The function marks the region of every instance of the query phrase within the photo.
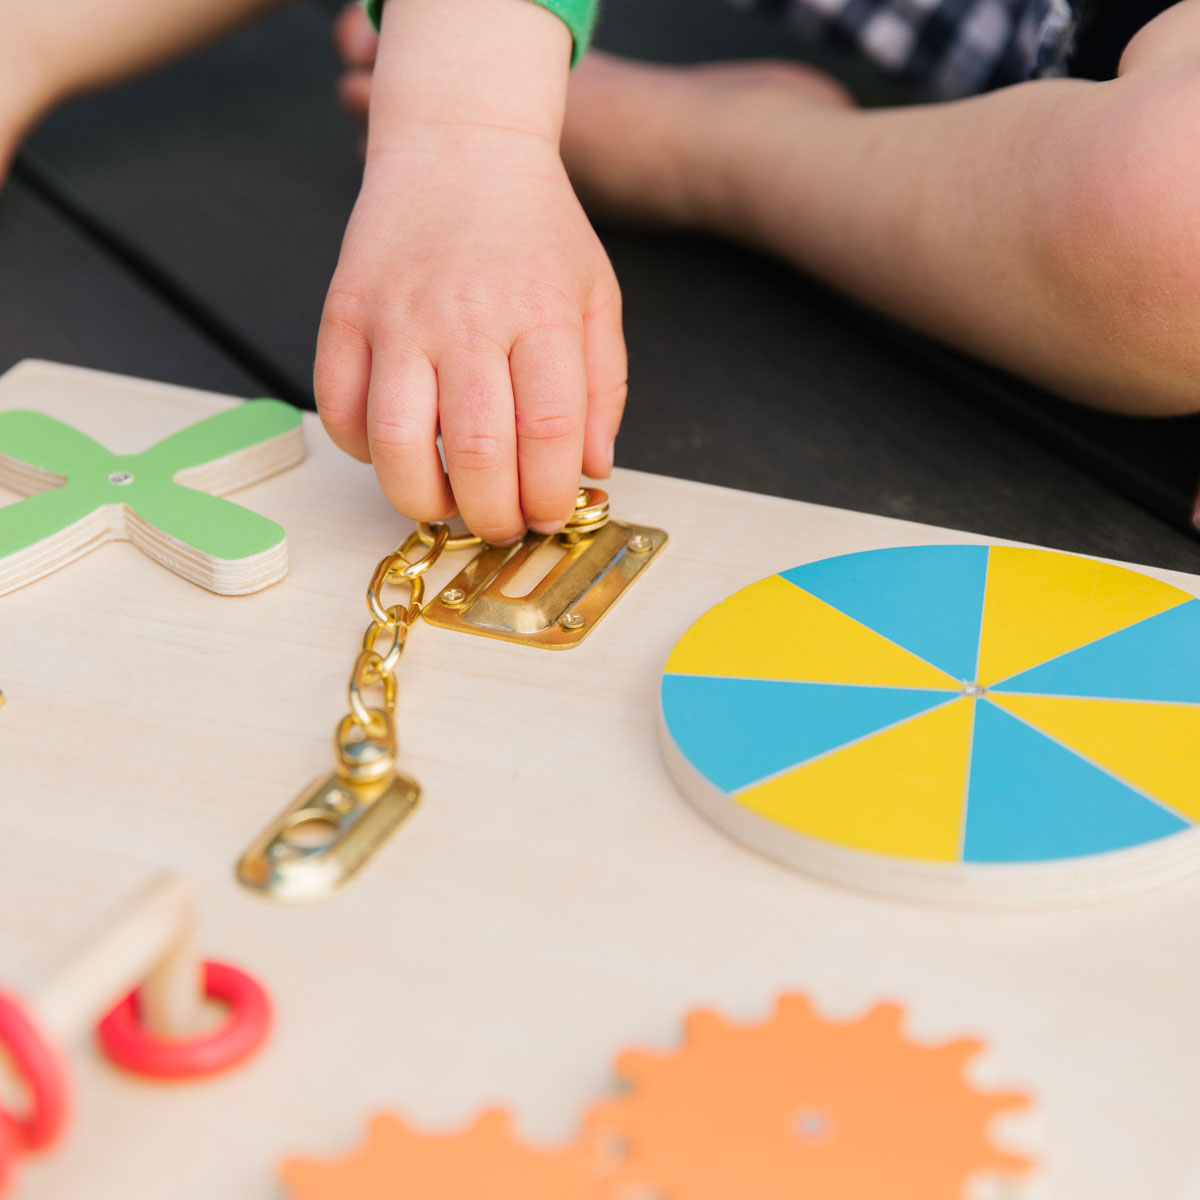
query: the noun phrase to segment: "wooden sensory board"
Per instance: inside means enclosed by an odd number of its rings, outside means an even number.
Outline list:
[[[616,515],[669,529],[669,547],[580,649],[555,654],[426,627],[415,628],[399,699],[403,765],[426,789],[422,808],[342,896],[316,907],[284,909],[250,897],[233,883],[232,863],[252,838],[311,778],[330,770],[329,735],[343,708],[345,679],[364,619],[362,593],[375,561],[406,531],[365,468],[335,451],[309,417],[307,462],[236,497],[287,528],[292,570],[284,583],[251,597],[215,597],[170,574],[128,545],[109,545],[0,603],[0,901],[0,983],[30,989],[101,914],[164,868],[184,872],[197,888],[203,952],[247,966],[274,992],[278,1034],[262,1058],[236,1074],[198,1085],[154,1087],[117,1075],[86,1046],[75,1049],[79,1114],[64,1148],[21,1171],[24,1200],[279,1199],[275,1165],[290,1154],[339,1155],[360,1144],[369,1112],[391,1108],[430,1130],[458,1128],[488,1104],[511,1104],[530,1139],[565,1139],[587,1104],[604,1096],[618,1050],[675,1046],[685,1012],[707,1005],[736,1020],[761,1020],[780,991],[807,991],[829,1015],[856,1015],[883,998],[906,1005],[912,1034],[935,1042],[976,1033],[988,1041],[987,1083],[1028,1088],[1041,1102],[1035,1134],[1048,1166],[1040,1195],[1095,1200],[1200,1196],[1195,1114],[1200,1103],[1200,879],[1102,906],[1017,915],[963,914],[904,905],[818,884],[744,850],[701,819],[673,786],[659,756],[659,676],[670,649],[697,616],[743,585],[807,560],[882,546],[984,541],[972,535],[619,470],[611,488]],[[119,452],[131,452],[229,403],[215,396],[30,362],[0,382],[0,408],[34,407],[74,424]],[[1200,577],[1148,572],[1200,596]],[[434,570],[433,587],[458,569],[458,559]]]

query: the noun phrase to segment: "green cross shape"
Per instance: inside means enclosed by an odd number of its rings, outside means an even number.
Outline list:
[[[211,492],[236,490],[293,466],[305,456],[300,412],[279,400],[252,400],[191,425],[136,455],[116,455],[71,425],[32,410],[0,411],[0,484],[28,497],[0,509],[0,595],[45,574],[103,542],[126,537],[151,557],[193,581],[213,587],[195,567],[201,562],[238,563],[277,550],[277,579],[286,571],[286,533],[280,525]],[[275,579],[265,579],[254,586],[228,590],[256,590]],[[51,560],[49,539],[63,552]],[[278,440],[278,446],[268,450],[264,444]],[[259,446],[259,454],[242,453]]]

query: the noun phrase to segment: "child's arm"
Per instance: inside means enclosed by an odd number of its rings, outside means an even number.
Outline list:
[[[527,0],[387,0],[372,93],[366,171],[322,320],[314,378],[319,410],[333,438],[353,455],[372,460],[386,494],[400,511],[419,518],[443,518],[457,507],[473,531],[497,543],[517,537],[525,528],[558,529],[572,511],[582,465],[590,475],[607,475],[624,398],[626,370],[618,288],[609,263],[566,178],[558,148],[572,45],[570,30],[553,12]],[[440,430],[449,476],[447,481],[435,444]]]
[[[243,21],[278,4],[282,0],[5,0],[0,11],[0,178],[22,135],[55,104],[76,93],[116,82],[224,33]]]
[[[1079,401],[1132,413],[1165,414],[1200,410],[1200,1],[1184,0],[1140,31],[1123,56],[1119,78],[1103,83],[1064,79],[1024,84],[958,103],[864,112],[804,101],[777,106],[772,123],[764,109],[746,138],[727,135],[735,149],[725,169],[729,186],[715,205],[712,224],[777,251],[866,302],[924,331]]]

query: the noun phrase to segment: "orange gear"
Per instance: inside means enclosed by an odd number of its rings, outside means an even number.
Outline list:
[[[610,1196],[617,1198],[650,1193],[665,1200],[727,1200],[737,1196],[760,1200],[961,1200],[968,1180],[991,1173],[1006,1179],[1022,1176],[1032,1165],[1025,1158],[996,1149],[989,1140],[988,1123],[1000,1112],[1026,1107],[1029,1098],[1017,1093],[984,1094],[964,1080],[964,1065],[982,1049],[979,1042],[965,1039],[929,1049],[906,1040],[901,1029],[902,1009],[882,1004],[855,1022],[823,1020],[802,995],[783,996],[772,1019],[755,1027],[737,1027],[708,1011],[688,1017],[684,1049],[668,1054],[629,1053],[618,1061],[618,1073],[630,1089],[594,1111],[588,1124],[595,1134],[625,1150]]]
[[[372,1119],[365,1148],[338,1163],[291,1160],[280,1169],[283,1180],[290,1190],[290,1200],[515,1200],[600,1200],[601,1164],[599,1152],[591,1145],[580,1144],[549,1151],[535,1150],[516,1142],[507,1112],[490,1109],[465,1131],[447,1135],[424,1135],[411,1129],[397,1116],[382,1115]]]

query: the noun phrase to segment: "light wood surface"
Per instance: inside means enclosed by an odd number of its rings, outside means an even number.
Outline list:
[[[286,910],[252,898],[233,884],[232,863],[257,831],[313,777],[330,769],[329,740],[365,615],[362,594],[374,563],[408,528],[381,497],[369,469],[336,452],[310,417],[308,462],[243,494],[247,503],[287,528],[292,570],[285,582],[251,597],[215,597],[167,573],[126,544],[112,544],[0,602],[0,830],[0,974],[8,988],[31,990],[102,915],[163,870],[181,871],[195,886],[201,954],[249,967],[275,995],[279,1034],[264,1056],[238,1073],[197,1085],[154,1087],[116,1074],[93,1051],[77,1050],[78,1121],[60,1151],[23,1171],[24,1200],[278,1200],[275,1164],[291,1154],[338,1154],[360,1142],[368,1113],[387,1107],[432,1130],[460,1126],[486,1105],[510,1103],[529,1138],[561,1139],[610,1084],[610,1063],[621,1048],[675,1045],[685,1011],[708,1005],[735,1019],[761,1019],[781,991],[806,991],[828,1014],[858,1014],[884,998],[907,1006],[914,1035],[936,1041],[976,1033],[989,1042],[987,1082],[1032,1090],[1041,1102],[1037,1128],[1012,1132],[1045,1152],[1044,1194],[1069,1200],[1175,1199],[1196,1181],[1195,1111],[1200,1103],[1200,1037],[1195,1016],[1200,980],[1200,882],[1190,881],[1120,902],[1035,915],[957,915],[873,899],[812,881],[747,852],[700,819],[668,779],[657,744],[657,687],[664,660],[684,628],[736,587],[809,559],[873,547],[981,539],[874,517],[619,471],[611,486],[615,515],[669,530],[666,551],[582,647],[558,656],[418,625],[402,667],[399,722],[404,768],[424,785],[423,807],[344,894],[321,906]],[[228,403],[216,397],[29,363],[0,381],[0,407],[37,407],[130,452]],[[1200,580],[1157,570],[1153,574],[1200,595]]]

